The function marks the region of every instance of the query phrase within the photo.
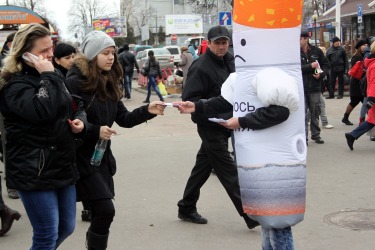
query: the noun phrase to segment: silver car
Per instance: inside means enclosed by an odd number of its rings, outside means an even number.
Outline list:
[[[137,59],[138,64],[140,69],[141,69],[143,65],[144,65],[148,58],[148,53],[151,49],[154,53],[155,58],[159,61],[160,67],[161,69],[168,68],[174,69],[174,58],[168,50],[163,48],[154,48],[150,49],[147,49],[139,53],[142,53]],[[139,57],[139,61],[138,59]]]

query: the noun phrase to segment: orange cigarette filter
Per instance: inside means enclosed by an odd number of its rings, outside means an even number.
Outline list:
[[[243,25],[255,28],[269,29],[290,28],[299,26],[301,24],[302,14],[303,0],[234,0],[233,20],[237,23]]]

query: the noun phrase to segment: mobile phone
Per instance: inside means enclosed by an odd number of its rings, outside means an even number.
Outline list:
[[[25,53],[22,55],[22,57],[23,59],[29,62],[32,62],[29,57],[33,58],[34,60],[39,61],[39,57],[29,52]]]

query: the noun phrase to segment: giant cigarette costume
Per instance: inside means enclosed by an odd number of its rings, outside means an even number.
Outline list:
[[[287,121],[273,127],[262,130],[256,130],[240,129],[235,131],[236,152],[241,193],[244,212],[257,221],[265,228],[283,228],[294,225],[303,220],[305,209],[306,177],[306,139],[305,135],[303,86],[300,59],[300,26],[302,15],[303,0],[235,0],[233,16],[233,41],[237,76],[235,81],[233,99],[234,116],[240,117],[261,107],[275,104],[288,107],[291,113]]]

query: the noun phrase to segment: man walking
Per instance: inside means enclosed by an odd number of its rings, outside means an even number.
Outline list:
[[[307,112],[310,111],[310,119],[311,139],[319,144],[323,144],[324,142],[320,136],[319,117],[321,110],[321,83],[325,75],[329,73],[330,67],[329,63],[327,59],[324,55],[321,49],[313,45],[309,44],[309,33],[306,31],[302,31],[300,39],[301,55],[301,64],[303,83],[304,87],[305,105],[305,112],[306,116],[305,121],[306,141],[308,141],[308,119]]]
[[[326,56],[331,66],[331,70],[330,79],[331,83],[329,89],[329,97],[326,99],[330,99],[334,98],[334,93],[336,78],[338,78],[338,94],[337,99],[342,99],[344,91],[344,73],[348,72],[349,65],[347,55],[345,50],[340,44],[340,40],[337,36],[332,39],[332,45],[327,51]]]
[[[128,44],[124,44],[123,49],[124,50],[119,56],[119,61],[122,66],[124,74],[124,81],[125,99],[126,97],[129,102],[131,99],[132,80],[134,69],[134,65],[136,68],[138,74],[139,72],[139,67],[137,62],[133,53],[129,52],[129,46]]]
[[[249,229],[255,228],[259,224],[248,217],[243,211],[240,193],[237,168],[228,150],[228,139],[231,135],[231,131],[215,123],[208,121],[208,117],[204,115],[192,114],[192,121],[197,124],[198,133],[202,141],[201,146],[196,157],[196,161],[186,185],[182,200],[178,202],[179,211],[177,216],[182,220],[200,224],[207,224],[207,219],[198,214],[196,204],[198,201],[200,193],[200,189],[208,179],[213,169],[230,197],[238,212],[244,219]],[[201,99],[207,99],[220,95],[221,86],[231,73],[235,71],[234,66],[234,57],[228,52],[230,36],[229,31],[224,26],[215,26],[210,29],[208,33],[208,47],[205,53],[200,56],[190,67],[187,76],[186,86],[183,91],[182,96],[183,101],[190,101],[195,102]],[[233,116],[232,112],[221,115],[221,118],[229,118]]]

